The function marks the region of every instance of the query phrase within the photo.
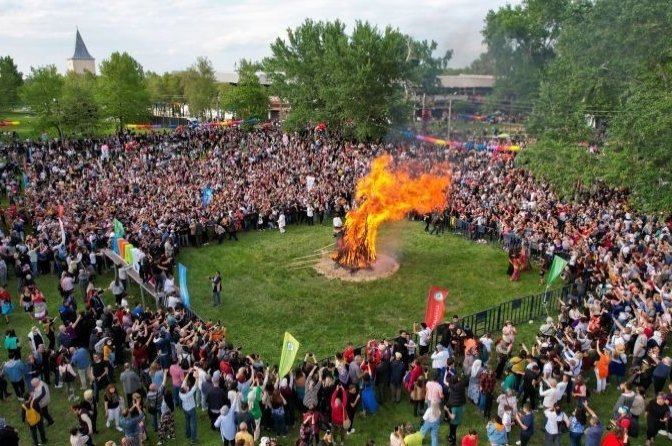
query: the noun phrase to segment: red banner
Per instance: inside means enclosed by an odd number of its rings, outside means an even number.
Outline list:
[[[445,311],[445,304],[448,294],[448,290],[443,288],[432,286],[429,290],[427,300],[427,307],[425,317],[425,322],[429,328],[433,330],[443,319]]]

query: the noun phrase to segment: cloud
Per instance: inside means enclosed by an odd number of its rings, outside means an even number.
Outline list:
[[[286,37],[286,28],[294,28],[309,17],[315,20],[333,20],[338,18],[351,28],[356,20],[366,20],[383,29],[388,24],[419,39],[435,40],[439,45],[439,56],[449,49],[454,49],[453,66],[465,66],[482,51],[480,31],[487,11],[503,4],[504,0],[377,0],[308,1],[304,0],[240,0],[235,2],[220,0],[117,0],[110,2],[92,2],[88,0],[0,0],[0,50],[12,56],[21,70],[27,72],[30,66],[53,64],[63,71],[74,49],[74,32],[78,25],[90,52],[99,62],[115,51],[127,51],[139,61],[145,69],[159,72],[183,69],[192,64],[198,56],[210,57],[218,71],[232,71],[235,62],[241,58],[259,60],[270,54],[269,45],[278,37]]]

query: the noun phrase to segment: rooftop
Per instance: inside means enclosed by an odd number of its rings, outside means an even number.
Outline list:
[[[458,75],[442,75],[438,76],[440,83],[443,88],[493,88],[495,81],[495,77],[491,75],[460,74]]]
[[[76,41],[75,50],[73,55],[71,59],[88,60],[92,60],[94,59],[89,53],[78,29],[76,35]]]

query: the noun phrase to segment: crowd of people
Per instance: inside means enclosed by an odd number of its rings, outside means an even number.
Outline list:
[[[175,411],[184,414],[186,438],[195,443],[204,428],[198,410],[206,412],[210,429],[218,429],[225,445],[250,446],[261,441],[263,432],[273,433],[264,443],[281,442],[290,430],[298,435],[297,446],[343,444],[361,421],[358,413],[375,414],[380,404],[399,403],[403,397],[412,402],[413,421],[394,427],[389,440],[392,446],[421,444],[424,436],[438,446],[440,424],[448,424],[448,444],[471,446],[485,441],[496,446],[542,438],[546,445],[573,444],[651,444],[656,437],[671,432],[672,389],[666,387],[672,368],[672,359],[664,354],[671,318],[669,220],[628,210],[626,193],[599,185],[578,192],[572,201],[563,201],[528,172],[514,167],[512,155],[407,145],[352,145],[315,133],[287,135],[268,129],[247,134],[232,130],[197,130],[167,135],[120,136],[98,140],[23,142],[4,148],[7,161],[1,177],[10,203],[2,217],[6,228],[0,248],[0,302],[9,328],[4,340],[8,360],[3,363],[0,393],[4,400],[12,391],[21,403],[21,415],[35,445],[45,442],[52,421],[49,407],[52,391],[68,397],[76,424],[71,430],[71,445],[93,444],[102,423],[123,433],[122,445],[163,444],[182,434],[175,432]],[[166,308],[154,312],[128,301],[123,267],[109,287],[111,298],[91,280],[105,268],[101,249],[109,245],[114,218],[124,223],[128,240],[148,254],[140,276],[165,288],[173,285],[174,260],[180,246],[202,244],[242,230],[261,230],[275,227],[280,217],[288,223],[311,223],[342,215],[350,206],[355,179],[365,174],[371,158],[387,150],[400,159],[416,158],[427,165],[448,159],[453,169],[447,208],[428,217],[427,229],[437,234],[447,229],[465,231],[476,241],[495,234],[512,253],[520,270],[532,259],[539,259],[542,279],[555,255],[568,259],[563,278],[571,288],[556,317],[548,317],[530,347],[516,343],[517,329],[508,322],[500,334],[477,336],[456,317],[436,334],[424,324],[388,340],[371,340],[361,351],[350,345],[329,360],[319,361],[311,353],[285,377],[261,358],[236,349],[224,325],[190,318],[176,296]],[[60,307],[57,318],[49,314],[45,296],[34,281],[39,274],[58,274]],[[488,420],[484,439],[475,431],[459,432],[468,405],[473,405]],[[612,413],[599,413],[588,403],[590,393],[601,394],[610,386],[619,389]],[[12,331],[11,312],[19,308],[29,313],[36,325],[26,334]],[[15,273],[18,297],[14,299],[8,287],[9,270]],[[25,193],[21,195],[16,168],[25,173]],[[17,434],[12,428],[0,426],[3,441]],[[204,189],[212,188],[211,200],[204,200]]]

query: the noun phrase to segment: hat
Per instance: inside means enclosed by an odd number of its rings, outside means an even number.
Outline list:
[[[395,352],[395,357],[397,360],[401,360],[402,358],[402,354],[399,352]]]

